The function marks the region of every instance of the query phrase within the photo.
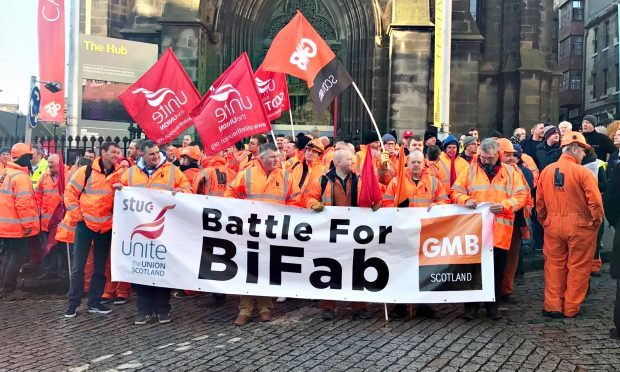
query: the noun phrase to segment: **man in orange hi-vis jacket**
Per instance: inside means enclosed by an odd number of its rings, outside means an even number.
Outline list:
[[[120,183],[114,185],[115,190],[120,190],[123,186],[138,187],[171,191],[174,196],[178,192],[191,193],[191,187],[186,177],[177,166],[169,162],[164,154],[154,142],[147,140],[141,144],[142,157],[136,164],[123,173]],[[170,299],[171,289],[144,285],[134,285],[137,296],[137,316],[133,324],[142,325],[154,321],[156,316],[160,324],[170,323]]]
[[[277,156],[278,148],[273,144],[267,143],[259,146],[257,163],[240,172],[229,185],[223,196],[227,197],[251,200],[285,205],[299,205],[300,196],[298,189],[294,187],[291,175],[282,169]],[[256,300],[261,322],[271,321],[273,304],[271,297],[247,296],[240,295],[239,314],[234,323],[237,326],[242,326],[250,320],[254,307],[254,303]]]
[[[77,169],[70,179],[65,190],[64,201],[67,211],[64,219],[69,227],[75,227],[75,233],[68,308],[64,317],[71,318],[75,317],[83,295],[84,271],[91,245],[94,240],[94,266],[88,296],[88,313],[107,314],[111,312],[105,305],[101,304],[101,297],[103,293],[106,280],[105,275],[105,268],[110,249],[114,195],[113,183],[119,182],[122,170],[116,162],[121,155],[119,146],[112,142],[104,142],[100,147],[101,156],[95,159],[91,166],[85,166]]]
[[[28,254],[28,238],[38,234],[40,225],[38,209],[34,197],[34,193],[29,171],[30,162],[33,152],[28,144],[18,143],[13,146],[10,152],[13,161],[6,164],[6,168],[0,173],[0,238],[4,239],[6,254],[2,263],[0,297],[8,299],[19,299],[24,298],[24,293],[17,289],[17,275],[24,260]]]
[[[577,132],[567,132],[561,140],[562,154],[557,162],[549,165],[541,172],[537,188],[536,203],[538,218],[544,229],[544,244],[543,251],[545,259],[545,296],[543,314],[555,318],[574,317],[580,313],[580,305],[587,293],[592,266],[591,262],[596,246],[596,236],[603,219],[602,199],[596,180],[587,169],[580,164],[585,155],[585,149],[590,148],[583,135]]]
[[[504,164],[500,161],[499,146],[495,140],[490,138],[481,141],[479,158],[459,175],[452,187],[452,199],[454,203],[473,209],[477,207],[478,203],[486,202],[491,203],[490,210],[495,215],[494,226],[494,267],[495,301],[485,303],[487,314],[493,320],[501,319],[497,301],[500,295],[501,284],[512,235],[515,216],[515,212],[523,208],[526,202],[527,190],[522,178],[512,165]],[[463,318],[472,321],[477,315],[479,303],[466,303]]]

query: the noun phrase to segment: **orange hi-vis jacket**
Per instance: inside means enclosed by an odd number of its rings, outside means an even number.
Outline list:
[[[56,234],[55,239],[60,242],[70,243],[74,243],[75,226],[71,226],[70,222],[70,218],[69,214],[65,214],[62,221],[59,223]],[[79,169],[76,165],[72,165],[69,169],[66,175],[67,185],[73,174]]]
[[[426,207],[434,205],[450,204],[450,198],[448,192],[437,178],[424,170],[417,184],[408,176],[403,178],[405,182],[401,191],[407,197],[406,201],[407,205],[395,205],[398,191],[398,178],[394,178],[388,186],[383,198],[382,203],[383,207]],[[404,199],[402,196],[400,199]]]
[[[194,181],[199,174],[201,170],[200,168],[189,168],[182,172],[186,177],[190,185],[193,185]]]
[[[0,175],[0,237],[5,238],[22,238],[28,236],[33,236],[39,233],[40,225],[38,209],[35,201],[33,188],[30,176],[27,168],[22,167],[10,161]],[[25,234],[25,229],[31,229],[30,234]]]
[[[399,163],[399,158],[398,154],[394,155],[390,154],[389,157],[389,161],[385,165],[381,163],[380,159],[375,163],[378,177],[378,181],[382,184],[388,186],[392,179],[398,177]]]
[[[437,176],[447,190],[450,188],[450,176],[451,160],[448,154],[442,151],[438,160],[437,164],[439,171]],[[455,169],[457,178],[463,171],[467,169],[470,165],[466,160],[459,156],[456,156],[455,161]]]
[[[233,181],[229,185],[224,194],[225,197],[252,200],[285,205],[294,205],[299,206],[301,197],[299,189],[294,187],[291,176],[289,172],[285,172],[279,167],[272,170],[268,176],[262,165],[259,163],[239,173]]]
[[[336,170],[333,168],[321,176],[316,179],[311,180],[310,184],[305,188],[303,196],[303,206],[306,208],[310,208],[314,205],[320,202],[325,206],[334,206],[334,182],[336,182]],[[356,207],[361,193],[362,180],[354,171],[349,175],[351,182],[351,196],[352,206]]]
[[[85,180],[87,166],[83,166],[77,169],[71,177],[65,190],[64,199],[65,205],[67,209],[67,226],[75,227],[78,222],[83,221],[89,229],[102,234],[108,232],[112,227],[112,219],[114,196],[114,192],[113,185],[119,182],[123,169],[117,164],[113,164],[113,170],[107,177],[102,169],[102,159],[99,157],[92,162],[92,172],[88,180]]]
[[[330,147],[326,149],[325,150],[321,156],[321,160],[325,169],[329,169],[333,160],[335,150],[334,147]]]
[[[250,153],[245,151],[239,163],[239,173],[255,165],[259,165],[258,157],[253,155],[252,154],[250,159]]]
[[[35,199],[40,212],[41,230],[45,232],[49,232],[49,225],[50,219],[56,208],[60,204],[63,199],[58,190],[58,176],[54,180],[49,169],[41,177],[35,190]],[[69,167],[65,165],[65,172],[68,172]]]
[[[531,171],[532,171],[534,185],[537,185],[540,173],[540,172],[533,158],[527,154],[523,153],[521,157],[522,160],[524,165]]]
[[[596,180],[588,170],[568,155],[563,154],[558,161],[551,166],[546,167],[541,174],[537,187],[536,206],[539,222],[546,228],[551,224],[555,224],[554,231],[562,226],[567,230],[576,225],[574,234],[579,234],[579,229],[588,228],[597,228],[603,221],[602,197]],[[554,176],[556,167],[563,175],[564,181],[560,191],[559,187],[554,186]]]
[[[295,166],[299,163],[300,163],[299,157],[300,156],[296,155],[290,158],[285,161],[285,169],[289,172],[291,172]]]
[[[477,161],[470,165],[466,171],[462,172],[452,186],[452,199],[455,204],[464,205],[469,199],[473,199],[478,203],[486,202],[503,204],[503,211],[495,215],[494,232],[494,246],[506,250],[510,248],[515,216],[515,212],[524,207],[527,196],[527,190],[522,178],[517,171],[514,166],[500,163],[498,172],[491,181]]]
[[[171,191],[175,189],[181,189],[181,192],[187,193],[191,193],[191,187],[186,176],[180,171],[179,167],[167,161],[162,154],[162,160],[157,168],[149,176],[142,167],[145,162],[141,161],[137,165],[129,168],[121,177],[121,183],[125,186],[146,188]]]
[[[206,168],[201,170],[198,175],[194,178],[194,182],[192,185],[192,192],[196,194],[219,196],[223,196],[228,184],[233,181],[237,174],[228,166],[225,157],[213,157],[210,158]]]
[[[303,193],[308,184],[312,181],[311,180],[320,178],[325,172],[322,161],[319,159],[312,161],[308,168],[306,176],[302,184],[300,185],[301,178],[303,174],[303,170],[307,163],[308,162],[298,163],[292,167],[291,174],[293,181],[295,187],[299,187],[300,191]]]

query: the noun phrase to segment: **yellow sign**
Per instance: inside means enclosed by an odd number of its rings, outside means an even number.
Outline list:
[[[450,102],[450,76],[451,54],[451,23],[452,5],[451,0],[436,0],[435,5],[435,34],[434,57],[434,106],[433,125],[438,128],[443,128],[444,132],[448,133]]]

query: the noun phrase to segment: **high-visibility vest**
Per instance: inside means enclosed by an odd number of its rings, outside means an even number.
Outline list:
[[[201,170],[200,168],[190,168],[186,170],[183,173],[186,177],[190,185],[192,185],[195,179],[198,175]]]
[[[192,192],[196,194],[219,196],[223,196],[229,183],[235,178],[236,173],[228,167],[225,158],[211,158],[206,168],[201,170],[195,178],[192,187]]]
[[[14,163],[9,162],[4,170],[0,175],[0,237],[7,238],[20,238],[28,236],[33,236],[39,233],[40,225],[38,209],[35,201],[33,188],[29,173],[22,167]],[[30,234],[25,234],[25,229],[31,229]]]
[[[121,177],[121,183],[126,186],[139,187],[154,189],[171,191],[175,189],[181,189],[182,192],[189,193],[191,187],[186,176],[182,173],[178,167],[167,161],[159,166],[150,176],[142,169],[137,165],[129,168]]]
[[[316,203],[320,202],[325,206],[334,206],[334,189],[335,169],[332,169],[317,179],[313,179],[304,191],[303,204],[306,208],[310,208]],[[351,181],[351,206],[357,207],[362,183],[361,177],[351,171],[350,177]]]
[[[90,230],[100,233],[105,233],[112,229],[112,217],[114,197],[114,193],[113,184],[120,182],[120,176],[124,170],[117,164],[113,164],[113,170],[107,177],[101,168],[101,158],[97,157],[93,162],[91,166],[92,172],[86,181],[86,174],[87,166],[83,166],[77,169],[70,179],[65,190],[64,199],[68,217],[67,222],[68,226],[74,227],[78,222],[83,221]]]
[[[31,180],[33,185],[33,188],[36,188],[40,179],[45,172],[49,169],[48,161],[45,159],[41,159],[36,169],[31,176]]]
[[[35,189],[35,199],[40,210],[41,230],[47,232],[49,231],[49,223],[53,213],[63,199],[58,190],[58,177],[53,180],[50,169],[44,173]],[[68,170],[68,167],[64,167]]]
[[[280,168],[275,168],[268,176],[260,163],[239,173],[226,190],[224,196],[233,198],[267,202],[277,204],[300,205],[300,192],[294,187],[290,173],[284,171]]]
[[[322,176],[325,171],[323,167],[323,164],[320,159],[317,159],[308,166],[308,170],[304,181],[300,187],[299,183],[303,174],[304,163],[298,163],[294,165],[291,171],[291,174],[295,187],[299,187],[300,191],[303,192],[312,179],[316,179]]]
[[[514,223],[515,212],[523,208],[526,202],[527,188],[514,166],[500,163],[500,169],[491,181],[477,162],[470,165],[468,169],[460,174],[451,189],[453,203],[464,205],[469,199],[473,199],[478,203],[486,202],[503,204],[503,211],[495,215],[494,222],[494,246],[505,250],[509,250]]]
[[[424,171],[417,184],[408,176],[404,177],[404,184],[401,191],[406,198],[407,202],[406,207],[426,207],[433,205],[449,204],[450,200],[449,195],[441,182],[434,176]],[[395,199],[398,192],[398,178],[394,178],[388,186],[383,198],[382,203],[383,207],[399,207]],[[405,199],[404,197],[400,197],[401,200]]]
[[[451,188],[450,187],[450,178],[451,160],[448,154],[444,152],[442,152],[437,163],[440,172],[438,172],[438,178],[447,189]],[[466,160],[461,157],[457,156],[455,159],[455,171],[457,179],[461,172],[462,172],[468,168],[470,164]]]

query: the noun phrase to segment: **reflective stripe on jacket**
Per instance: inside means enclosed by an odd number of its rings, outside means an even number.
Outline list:
[[[9,238],[19,238],[37,235],[39,232],[40,225],[38,209],[35,201],[34,192],[30,176],[26,170],[15,163],[9,162],[4,170],[0,175],[0,237]],[[26,236],[25,229],[31,229],[31,232]]]
[[[280,168],[276,168],[267,175],[262,165],[259,163],[239,173],[233,181],[229,185],[225,192],[224,196],[240,199],[244,199],[267,202],[277,204],[300,205],[301,196],[299,190],[294,187],[290,173],[284,171]]]
[[[137,165],[129,168],[121,177],[121,183],[126,186],[137,187],[171,191],[178,188],[183,192],[187,193],[191,192],[190,188],[191,188],[186,176],[182,173],[178,167],[167,161],[159,166],[150,176]]]
[[[54,180],[49,169],[41,178],[37,186],[34,191],[37,204],[40,211],[41,229],[43,231],[48,232],[50,219],[56,208],[63,199],[58,190],[58,177]],[[67,173],[69,168],[65,165],[65,172]]]
[[[494,224],[494,246],[500,248],[508,250],[510,246],[515,216],[515,212],[524,207],[526,200],[527,190],[522,178],[513,166],[500,163],[500,169],[491,181],[477,161],[458,176],[451,190],[453,203],[464,205],[469,199],[473,199],[478,203],[488,202],[502,204],[504,211],[495,215]]]
[[[406,207],[426,207],[433,205],[450,204],[450,200],[449,195],[441,182],[431,174],[424,172],[417,184],[412,180],[410,176],[404,177],[405,184],[401,191],[407,198],[407,202]],[[398,192],[398,178],[394,178],[388,186],[383,198],[382,203],[383,207],[400,207],[396,203],[395,199]],[[402,196],[400,199],[403,200]]]
[[[234,180],[236,174],[227,164],[225,158],[218,157],[210,160],[209,164],[206,168],[201,170],[195,178],[192,187],[192,192],[196,194],[219,196],[223,196],[226,190],[228,184]]]
[[[83,166],[77,169],[70,179],[65,190],[64,200],[69,218],[67,220],[68,226],[75,227],[77,223],[83,220],[88,228],[93,231],[100,233],[104,233],[112,229],[112,219],[114,196],[113,184],[120,182],[120,177],[123,170],[118,164],[113,164],[113,170],[110,174],[106,176],[101,168],[102,159],[99,157],[92,162],[92,172],[86,183],[85,180],[87,166]]]

